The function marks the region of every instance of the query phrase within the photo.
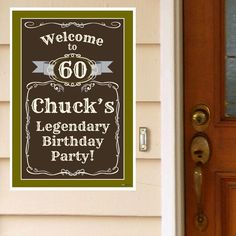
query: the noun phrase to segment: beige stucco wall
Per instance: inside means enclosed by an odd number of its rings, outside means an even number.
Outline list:
[[[98,236],[123,235],[147,236],[160,235],[161,214],[160,207],[160,167],[161,163],[160,156],[160,98],[159,83],[160,79],[159,66],[160,41],[159,32],[159,0],[131,0],[125,1],[117,0],[23,0],[0,0],[0,86],[0,128],[1,132],[0,139],[0,235],[6,236],[53,235],[94,235]],[[62,192],[56,191],[20,191],[14,192],[9,189],[10,163],[9,159],[10,153],[9,129],[10,125],[9,114],[10,103],[9,88],[10,83],[9,60],[9,7],[25,7],[136,7],[137,13],[137,131],[139,126],[147,126],[150,131],[150,148],[148,152],[137,152],[137,191],[131,192],[71,191]]]

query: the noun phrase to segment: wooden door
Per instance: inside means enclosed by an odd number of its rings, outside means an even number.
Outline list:
[[[236,11],[236,0],[184,0],[184,82],[185,146],[185,180],[186,232],[187,236],[203,235],[212,236],[236,236],[236,121]],[[209,161],[205,164],[200,163],[196,164],[193,160],[191,154],[191,144],[194,137],[200,135],[204,136],[209,142],[211,152]],[[209,126],[202,127],[201,132],[197,131],[198,127],[193,128],[193,108],[199,104],[204,104],[210,109]],[[202,189],[200,209],[197,209],[197,200],[193,175],[196,165],[202,168]],[[205,229],[199,230],[196,225],[196,215],[200,210],[207,218],[208,222]],[[198,175],[196,179],[200,180],[201,176]]]

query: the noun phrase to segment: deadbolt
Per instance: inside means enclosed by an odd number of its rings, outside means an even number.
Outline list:
[[[193,159],[195,163],[200,163],[204,164],[209,160],[210,156],[210,150],[209,143],[206,137],[200,135],[195,137],[194,137],[192,141],[191,147],[191,151],[192,159]]]
[[[206,113],[204,111],[200,110],[196,110],[194,113],[192,118],[196,125],[202,125],[206,123],[208,118]]]
[[[192,112],[192,124],[193,128],[197,131],[203,131],[209,126],[210,116],[210,111],[208,107],[205,105],[202,104],[195,106]]]

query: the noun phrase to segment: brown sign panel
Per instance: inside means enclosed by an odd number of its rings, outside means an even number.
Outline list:
[[[14,11],[13,16],[13,42],[19,39],[18,48],[13,46],[13,108],[13,187],[133,187],[133,129],[133,78],[132,73],[133,69],[133,11],[56,11],[51,12],[35,11],[41,17],[32,17],[34,11]],[[14,139],[19,134],[19,140]],[[20,74],[14,73],[18,69]],[[16,110],[21,112],[16,114]]]

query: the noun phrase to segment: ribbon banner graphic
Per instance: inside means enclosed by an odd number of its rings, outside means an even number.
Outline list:
[[[49,61],[32,61],[34,65],[35,64],[37,66],[33,72],[34,73],[43,73],[45,75],[52,75],[54,73],[53,70],[54,66],[52,64],[50,67]],[[112,61],[96,61],[96,65],[93,69],[96,75],[100,75],[104,73],[113,73],[111,69],[109,67],[112,63]]]

